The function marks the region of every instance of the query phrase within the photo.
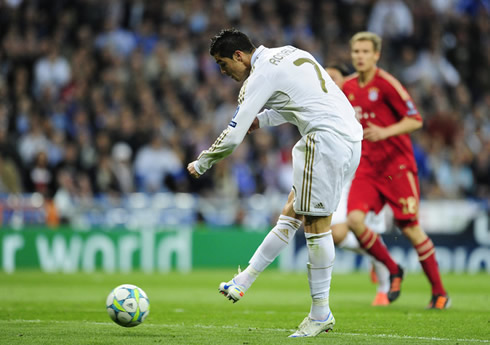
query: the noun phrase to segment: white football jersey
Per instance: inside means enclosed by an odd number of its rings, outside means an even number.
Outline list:
[[[327,131],[334,132],[347,141],[355,142],[361,141],[363,136],[362,127],[355,117],[355,112],[348,100],[322,67],[310,53],[291,46],[287,46],[271,49],[260,46],[254,53],[252,57],[252,68],[249,76],[244,82],[239,94],[237,110],[230,124],[221,134],[210,148],[201,153],[195,165],[196,171],[201,175],[215,163],[230,154],[243,140],[254,119],[258,116],[261,127],[278,125],[287,122],[295,125],[303,136],[316,131]],[[265,108],[264,112],[258,113]]]

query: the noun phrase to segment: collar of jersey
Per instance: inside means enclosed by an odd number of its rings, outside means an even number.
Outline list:
[[[252,56],[251,62],[252,66],[253,66],[258,57],[265,49],[266,48],[262,45],[260,45],[255,51]]]

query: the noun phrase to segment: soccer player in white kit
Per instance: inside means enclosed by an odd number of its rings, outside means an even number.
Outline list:
[[[230,123],[209,149],[202,152],[196,161],[189,163],[187,168],[192,177],[197,178],[210,168],[213,164],[229,155],[243,140],[247,133],[260,127],[278,125],[288,122],[296,125],[302,137],[293,148],[293,186],[287,202],[275,226],[265,238],[252,257],[247,268],[228,282],[220,283],[219,291],[235,302],[241,299],[258,275],[274,260],[293,237],[303,220],[308,251],[308,278],[312,300],[310,312],[291,337],[311,337],[334,328],[335,320],[329,306],[329,292],[335,252],[330,226],[332,215],[338,205],[345,182],[351,179],[360,161],[362,129],[348,100],[320,65],[310,53],[291,46],[275,48],[255,47],[246,35],[234,29],[228,29],[221,32],[211,40],[210,53],[215,59],[223,73],[243,84],[238,97],[238,107]]]

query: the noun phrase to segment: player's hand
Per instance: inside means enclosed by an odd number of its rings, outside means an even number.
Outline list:
[[[250,127],[247,132],[247,134],[249,134],[253,131],[259,128],[259,122],[258,118],[255,118],[252,123]]]
[[[388,136],[386,129],[386,128],[378,126],[370,122],[367,122],[368,127],[364,128],[363,135],[364,139],[365,139],[372,142],[376,142],[381,140],[385,140]]]
[[[196,179],[200,177],[201,175],[195,170],[195,166],[194,166],[196,161],[192,161],[194,162],[189,163],[187,167],[187,169],[189,173],[192,177],[196,178]]]

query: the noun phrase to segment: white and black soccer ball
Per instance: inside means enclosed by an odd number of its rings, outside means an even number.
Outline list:
[[[150,303],[147,295],[142,289],[134,285],[128,284],[123,284],[113,289],[109,294],[106,301],[106,309],[111,319],[120,326],[127,327],[133,327],[142,323],[147,317],[150,311]]]

